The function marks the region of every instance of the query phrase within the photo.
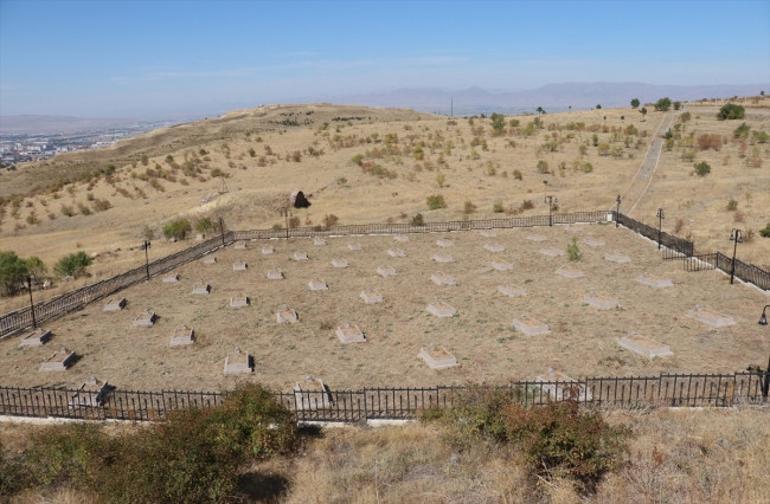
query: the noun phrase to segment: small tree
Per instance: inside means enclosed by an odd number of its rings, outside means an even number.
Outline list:
[[[743,119],[745,115],[745,110],[742,106],[735,104],[731,103],[727,103],[721,107],[716,117],[720,120],[726,120]]]
[[[679,101],[674,101],[673,104],[673,109],[677,111],[681,109],[681,102]]]
[[[640,113],[645,117],[647,113],[648,112],[646,107],[642,107],[640,110]]]
[[[164,225],[163,230],[164,236],[168,239],[175,239],[180,240],[185,239],[192,230],[191,222],[185,218],[178,218]]]
[[[47,268],[44,262],[37,256],[33,256],[26,259],[25,263],[28,269],[30,275],[38,282],[44,278],[47,273]]]
[[[61,258],[55,265],[54,269],[57,274],[61,276],[67,276],[78,277],[86,274],[86,269],[92,262],[92,260],[84,251],[80,251]]]
[[[597,110],[602,109],[602,105],[601,104],[597,104],[596,107]]]
[[[24,283],[26,277],[29,273],[28,267],[25,261],[20,258],[12,251],[0,251],[0,294],[5,295],[12,295],[16,294]]]
[[[640,103],[640,100],[637,98],[633,98],[630,103],[632,107],[633,108],[635,109],[639,107]]]
[[[505,118],[502,114],[494,113],[491,116],[491,122],[494,136],[499,136],[504,133],[505,125]]]
[[[663,97],[665,98],[660,98],[654,105],[655,110],[660,111],[667,111],[671,108],[672,102],[669,97]]]

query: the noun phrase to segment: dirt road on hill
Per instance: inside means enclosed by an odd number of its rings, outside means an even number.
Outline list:
[[[624,202],[624,206],[628,209],[628,215],[633,216],[634,211],[645,195],[652,181],[653,176],[657,168],[665,140],[662,135],[671,127],[675,114],[673,113],[668,113],[663,116],[654,134],[646,155],[639,168],[622,197]]]

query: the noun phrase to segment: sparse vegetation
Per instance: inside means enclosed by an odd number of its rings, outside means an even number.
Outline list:
[[[182,240],[188,237],[188,236],[192,230],[192,226],[188,218],[177,218],[168,223],[163,226],[163,234],[166,239],[171,239]]]
[[[701,177],[705,177],[707,175],[711,172],[711,167],[706,161],[702,161],[695,164],[694,168],[697,175]]]
[[[582,252],[581,252],[577,242],[577,239],[573,237],[571,243],[567,247],[567,251],[568,259],[574,262],[582,260]]]
[[[83,251],[79,251],[63,257],[56,263],[54,270],[60,277],[73,277],[75,278],[86,275],[88,266],[92,263],[92,259]]]
[[[443,195],[432,195],[427,197],[427,205],[429,210],[433,210],[442,209],[447,207]]]
[[[716,117],[720,120],[730,120],[743,119],[745,115],[745,110],[743,106],[731,103],[727,103],[721,107]]]

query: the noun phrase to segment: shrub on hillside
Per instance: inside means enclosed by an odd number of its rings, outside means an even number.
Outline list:
[[[214,224],[212,220],[208,217],[203,217],[196,220],[195,225],[195,231],[204,235],[215,229],[214,228]]]
[[[411,221],[411,225],[414,226],[425,226],[424,217],[421,213],[417,213],[412,217]]]
[[[31,256],[24,261],[27,267],[30,276],[31,276],[38,282],[44,278],[47,273],[47,268],[45,264],[39,257],[35,256]]]
[[[503,134],[505,129],[505,118],[502,114],[496,113],[491,114],[491,123],[494,135],[498,136]]]
[[[324,222],[324,226],[327,230],[337,225],[339,219],[336,215],[332,214],[329,214],[324,217],[323,222]]]
[[[727,103],[721,107],[716,117],[720,120],[728,120],[743,119],[745,115],[745,111],[744,107],[736,104],[731,103]]]
[[[765,228],[761,229],[760,229],[759,233],[762,237],[766,238],[770,238],[770,222],[768,222]]]
[[[85,275],[87,267],[92,263],[92,260],[83,250],[63,257],[55,264],[54,271],[60,276],[66,276],[79,277]]]
[[[751,127],[744,122],[733,131],[733,137],[737,139],[744,139],[748,138]]]
[[[432,195],[428,196],[426,200],[428,208],[431,210],[446,208],[446,204],[443,195]]]
[[[572,241],[567,247],[567,254],[570,261],[578,261],[582,259],[582,254],[577,243],[577,239],[573,237]]]
[[[719,151],[722,146],[722,140],[720,135],[716,134],[702,134],[697,138],[697,142],[698,146],[701,151],[711,149],[715,151]]]
[[[11,251],[0,251],[0,294],[5,295],[13,295],[17,293],[24,284],[26,277],[29,273],[28,264]]]
[[[464,206],[464,211],[463,209],[464,214],[471,214],[475,212],[477,208],[477,207],[473,202],[468,200],[469,201],[465,201]]]
[[[186,238],[192,230],[192,226],[189,220],[185,218],[177,218],[163,226],[163,234],[168,239],[174,239],[181,240]]]
[[[711,170],[711,168],[709,164],[704,161],[695,164],[694,168],[697,175],[703,177],[709,174]]]
[[[660,111],[668,111],[672,105],[672,101],[667,97],[666,97],[658,99],[654,105],[655,110]]]

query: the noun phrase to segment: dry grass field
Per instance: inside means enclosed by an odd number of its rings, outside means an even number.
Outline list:
[[[656,374],[660,372],[731,372],[765,362],[768,338],[757,330],[756,319],[768,296],[751,287],[729,284],[725,276],[715,272],[685,273],[680,261],[662,261],[654,244],[625,229],[599,224],[496,230],[493,237],[475,231],[410,235],[404,243],[391,236],[330,237],[322,247],[307,239],[251,241],[245,251],[231,247],[217,252],[215,265],[200,260],[179,268],[180,283],[166,285],[160,277],[120,292],[129,302],[123,312],[104,313],[100,302],[48,324],[55,337],[43,347],[18,349],[18,338],[0,340],[0,381],[24,386],[61,384],[76,385],[92,374],[123,389],[230,389],[244,379],[284,390],[307,375],[322,377],[332,388],[501,382],[537,377],[551,367],[573,376]],[[674,356],[650,360],[620,348],[616,340],[637,333],[670,346]],[[422,346],[441,343],[458,358],[459,367],[436,372],[416,358]],[[65,373],[39,373],[39,363],[62,344],[83,357]],[[224,357],[237,346],[254,356],[255,372],[247,377],[223,376]],[[735,325],[716,329],[687,316],[688,311],[699,306],[734,319]],[[335,335],[335,327],[346,322],[358,324],[368,337],[365,343],[343,345]],[[548,335],[527,336],[512,329],[513,319],[531,317],[551,326]],[[170,335],[181,323],[194,328],[198,341],[190,348],[169,348]],[[456,317],[439,319],[425,310],[434,301],[445,301],[458,310]],[[132,327],[131,321],[145,309],[153,309],[160,318],[150,330]],[[572,263],[565,255],[550,258],[539,251],[551,249],[563,254],[574,237],[584,257]],[[284,303],[299,313],[299,323],[278,325],[274,313]],[[673,287],[655,290],[636,281],[642,274],[673,280]],[[617,300],[621,307],[603,310],[585,304],[586,295]],[[430,278],[438,271],[456,278],[457,286],[438,286]],[[382,304],[365,305],[358,295],[365,290],[383,295]],[[242,294],[251,298],[251,307],[229,308],[229,298]],[[526,295],[510,299],[496,290],[500,285],[524,290]],[[192,295],[193,285],[208,282],[213,289],[209,295]],[[375,273],[379,266],[394,266],[397,276],[383,279]],[[327,281],[328,291],[310,291],[307,284],[312,279]],[[266,272],[277,268],[285,274],[285,280],[268,281]],[[631,262],[620,264],[605,259],[608,254],[626,255]],[[232,263],[242,260],[249,264],[245,272],[233,272]],[[493,271],[491,262],[511,264],[511,271]],[[294,252],[307,252],[309,261],[290,260]],[[583,278],[566,278],[558,272],[581,271]],[[332,259],[348,260],[348,268],[333,268]],[[434,256],[452,256],[452,263],[435,263]],[[403,249],[405,257],[389,257],[390,249]],[[274,255],[262,256],[262,245],[273,246]],[[488,244],[505,247],[501,252],[489,252]],[[448,240],[452,246],[438,247],[438,240]],[[359,244],[362,250],[350,251],[349,244]]]

